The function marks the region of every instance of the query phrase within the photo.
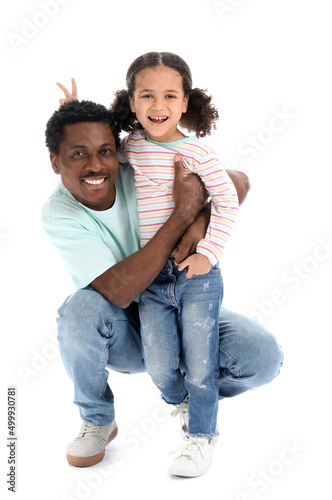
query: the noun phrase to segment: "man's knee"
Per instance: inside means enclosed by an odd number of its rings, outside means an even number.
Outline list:
[[[281,366],[282,366],[284,357],[282,349],[277,340],[268,330],[262,329],[255,332],[252,336],[249,349],[248,350],[248,358],[250,358],[252,369],[259,385],[263,385],[268,383],[278,376]]]
[[[270,333],[266,338],[266,346],[263,352],[263,356],[265,356],[264,371],[266,379],[266,383],[270,382],[276,377],[277,377],[283,364],[284,356],[282,349],[276,338]]]
[[[236,378],[249,377],[259,385],[265,384],[273,380],[278,374],[283,361],[283,352],[276,338],[260,324],[253,320],[223,308],[220,322],[221,332],[220,356],[221,368],[226,368],[231,375]]]
[[[97,292],[93,290],[86,289],[82,289],[77,291],[68,297],[58,311],[59,317],[66,317],[68,320],[73,318],[74,319],[83,317],[85,318],[90,317],[92,312],[96,315],[100,309],[100,307],[104,307],[107,302],[105,298]]]
[[[75,344],[80,345],[91,338],[96,330],[102,331],[105,326],[104,321],[104,314],[101,314],[101,311],[105,312],[105,308],[110,304],[99,293],[92,290],[78,290],[67,298],[63,305],[59,308],[57,321],[58,325],[58,338],[60,346],[64,347],[68,344],[74,348]]]

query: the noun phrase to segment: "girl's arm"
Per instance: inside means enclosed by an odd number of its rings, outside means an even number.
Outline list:
[[[222,167],[220,162],[213,151],[207,151],[206,155],[202,157],[200,162],[196,167],[196,172],[200,177],[209,193],[211,197],[211,216],[210,223],[205,236],[199,243],[197,247],[197,252],[207,257],[211,264],[214,265],[220,260],[224,247],[231,233],[237,217],[238,213],[239,204],[237,192],[234,185],[226,171]]]
[[[192,225],[188,228],[178,244],[177,251],[175,257],[175,262],[178,264],[188,257],[196,252],[197,245],[201,239],[203,239],[207,231],[208,226],[210,222],[211,212],[211,203],[207,203],[197,215]],[[226,170],[236,189],[239,201],[239,206],[243,203],[250,189],[250,183],[246,174],[240,171]]]

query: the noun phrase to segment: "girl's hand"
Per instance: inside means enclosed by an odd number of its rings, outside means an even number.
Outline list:
[[[72,90],[70,94],[70,92],[65,86],[58,82],[56,84],[64,93],[66,97],[64,98],[59,99],[60,105],[62,105],[73,100],[78,100],[77,90],[77,86],[74,78],[72,78],[71,80],[72,86]]]
[[[178,266],[179,271],[185,270],[186,276],[188,279],[195,275],[200,275],[207,274],[211,268],[211,264],[209,260],[206,256],[202,254],[197,253],[190,256],[180,263]]]

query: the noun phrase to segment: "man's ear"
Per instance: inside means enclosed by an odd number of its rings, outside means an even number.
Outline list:
[[[53,170],[56,174],[60,174],[60,170],[58,164],[58,156],[55,154],[51,153],[50,155],[50,159]]]
[[[129,96],[130,109],[134,114],[135,112],[135,101],[133,97],[134,96]]]

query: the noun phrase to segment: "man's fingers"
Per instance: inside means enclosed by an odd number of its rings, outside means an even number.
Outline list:
[[[180,181],[184,178],[184,170],[181,159],[179,155],[175,155],[174,158],[174,180],[175,182]]]
[[[75,100],[79,99],[78,98],[77,87],[76,82],[74,78],[71,79],[72,87],[72,98]]]
[[[194,247],[191,243],[186,241],[182,242],[182,239],[181,241],[178,245],[178,247],[176,253],[174,257],[175,261],[175,265],[176,264],[180,263],[190,255],[194,253],[195,253],[196,247]]]
[[[78,95],[76,82],[74,78],[71,79],[72,89],[70,94],[70,92],[64,85],[59,82],[56,82],[56,85],[63,91],[65,95],[67,100],[76,100],[78,99]],[[60,104],[64,104],[65,100]]]
[[[64,93],[66,97],[70,97],[70,95],[71,95],[69,91],[65,86],[58,82],[56,82],[56,84]]]
[[[187,260],[189,259],[186,259],[184,260],[178,264],[177,263],[178,267],[178,270],[181,271],[187,267],[188,263]]]

